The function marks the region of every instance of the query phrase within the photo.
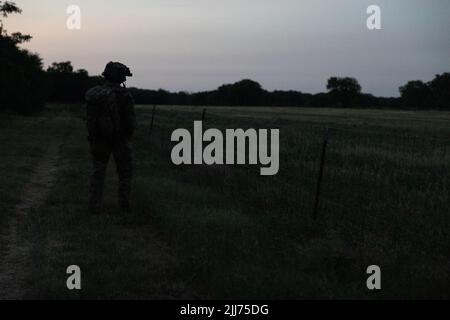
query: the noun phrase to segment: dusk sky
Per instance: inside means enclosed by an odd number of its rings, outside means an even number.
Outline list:
[[[34,39],[26,47],[40,54],[46,65],[56,61],[72,61],[75,67],[86,69],[92,74],[100,74],[108,60],[119,61],[129,65],[135,76],[128,81],[128,86],[156,89],[195,91],[216,89],[219,85],[247,78],[259,81],[266,90],[290,89],[314,93],[324,91],[327,78],[331,76],[353,76],[359,80],[365,92],[386,96],[398,96],[398,87],[410,80],[431,80],[435,74],[450,71],[450,0],[220,0],[131,0],[127,1],[103,0],[40,0],[15,1],[23,10],[23,14],[5,19],[5,27],[10,32],[19,31],[33,35]],[[366,26],[366,8],[372,4],[380,5],[382,12],[382,30],[369,31]],[[66,27],[67,7],[73,4],[81,8],[82,29],[69,31]]]

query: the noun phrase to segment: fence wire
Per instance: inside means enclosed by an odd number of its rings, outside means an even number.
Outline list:
[[[257,168],[247,166],[241,167],[237,166],[223,170],[211,169],[206,166],[194,171],[205,179],[210,179],[211,185],[217,184],[221,191],[233,193],[259,210],[275,211],[279,213],[285,211],[299,210],[306,214],[313,212],[319,177],[321,154],[326,129],[328,128],[328,139],[323,170],[323,177],[318,208],[319,212],[338,211],[342,213],[363,214],[378,214],[382,211],[398,211],[404,201],[410,201],[411,211],[415,207],[432,207],[433,202],[441,210],[445,210],[437,195],[439,188],[448,188],[449,178],[449,164],[447,151],[450,140],[445,136],[421,136],[404,130],[400,131],[393,129],[387,133],[380,129],[349,128],[343,125],[339,126],[266,117],[237,116],[218,114],[211,110],[199,107],[198,111],[166,110],[156,107],[154,112],[145,112],[144,121],[149,127],[148,134],[153,146],[157,146],[169,157],[173,145],[170,140],[171,133],[178,128],[192,129],[194,121],[203,121],[204,129],[213,128],[223,129],[230,128],[280,129],[280,171],[278,175],[269,178],[259,177]],[[427,194],[428,199],[419,199],[422,194]],[[200,172],[209,169],[208,173]]]

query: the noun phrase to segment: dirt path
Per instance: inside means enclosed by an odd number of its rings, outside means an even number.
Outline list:
[[[18,197],[21,201],[3,218],[0,233],[0,300],[38,299],[47,297],[58,298],[73,297],[48,275],[60,273],[59,265],[53,263],[41,269],[42,262],[46,262],[49,255],[56,256],[56,260],[61,258],[55,250],[60,250],[66,246],[64,242],[58,243],[58,248],[54,248],[55,238],[59,232],[69,235],[73,232],[79,232],[78,226],[69,226],[63,221],[56,221],[62,229],[47,235],[48,225],[37,225],[36,213],[43,212],[47,200],[52,193],[61,191],[69,202],[73,200],[70,195],[64,194],[64,187],[58,182],[65,181],[64,170],[67,165],[78,165],[76,161],[66,164],[66,158],[75,157],[63,145],[79,140],[77,135],[80,131],[82,126],[76,122],[73,126],[67,125],[68,130],[50,138],[55,139],[55,143],[50,144],[47,150],[36,163],[32,174],[22,173],[28,178]],[[179,270],[181,261],[177,254],[158,234],[159,230],[148,225],[140,226],[133,221],[123,222],[112,214],[108,222],[99,222],[110,212],[104,212],[101,217],[84,217],[90,224],[85,228],[88,235],[91,224],[95,229],[99,224],[107,229],[98,233],[99,239],[117,238],[117,241],[111,243],[111,247],[121,249],[128,246],[134,250],[125,252],[123,261],[135,261],[136,271],[141,273],[142,279],[138,284],[132,274],[128,283],[123,282],[123,292],[114,292],[115,296],[120,296],[126,299],[140,299],[144,297],[150,299],[191,299],[200,296],[193,287],[195,278],[186,279]],[[114,257],[109,261],[105,252],[99,252],[95,245],[82,252],[77,251],[77,259],[85,257],[87,265],[102,257],[106,259],[106,264],[116,261]],[[109,200],[114,209],[116,205],[116,174],[111,161],[109,179],[113,187],[105,195],[105,203]],[[123,269],[122,274],[127,276],[129,267],[127,262],[120,264],[119,260],[118,267]],[[65,202],[53,204],[64,211]],[[89,297],[96,298],[103,297],[83,291]],[[84,206],[80,206],[80,211],[73,214],[84,214]],[[98,281],[106,281],[110,276],[106,275]],[[71,182],[81,184],[85,178]],[[94,290],[102,291],[101,287],[96,289],[93,284]],[[96,266],[101,267],[102,260]],[[113,256],[114,252],[106,252]],[[145,265],[142,269],[140,264]]]
[[[29,291],[30,284],[27,282],[33,269],[33,262],[31,257],[32,245],[31,241],[24,238],[20,229],[25,227],[29,215],[43,204],[47,198],[55,184],[57,177],[59,158],[59,152],[60,146],[54,142],[48,149],[41,161],[36,167],[28,182],[24,188],[21,197],[22,201],[16,205],[15,211],[9,222],[8,227],[4,233],[0,236],[1,241],[7,249],[0,259],[0,299],[14,300],[19,299],[23,299]]]

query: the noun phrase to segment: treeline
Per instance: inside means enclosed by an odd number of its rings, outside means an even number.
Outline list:
[[[150,90],[134,88],[130,88],[136,102],[140,104],[175,105],[214,106],[281,106],[304,107],[360,107],[397,108],[401,107],[401,98],[390,98],[376,97],[370,94],[364,94],[359,92],[347,91],[339,86],[334,89],[330,89],[328,93],[310,94],[297,91],[280,91],[282,90],[270,91],[264,90],[259,83],[247,79],[235,83],[221,86],[217,90],[194,93],[180,92],[170,92],[162,89],[156,90]],[[346,81],[347,78],[340,79],[336,78],[340,81]]]
[[[420,109],[433,109],[450,110],[450,73],[445,73],[440,75],[436,75],[432,81],[425,83],[419,80],[409,82],[404,86],[400,88],[401,97],[403,105],[411,108]]]
[[[348,77],[344,78],[333,77],[328,80],[327,87],[328,92],[315,94],[304,93],[297,91],[265,91],[259,83],[247,79],[231,84],[221,86],[216,90],[196,93],[178,92],[170,92],[162,89],[154,90],[131,88],[132,93],[137,103],[142,104],[175,105],[235,106],[282,106],[307,107],[367,108],[416,109],[425,110],[429,109],[450,110],[450,72],[435,76],[433,80],[427,83],[420,81],[411,81],[399,89],[402,97],[377,97],[371,94],[361,93],[361,87],[356,79]]]
[[[46,99],[45,80],[45,74],[41,60],[39,56],[28,51],[20,48],[19,45],[30,40],[31,36],[22,34],[18,32],[9,35],[3,27],[2,21],[0,18],[0,110],[12,109],[20,113],[27,113],[33,110],[40,109],[44,104]],[[6,17],[10,14],[15,13],[19,13],[22,11],[13,3],[0,1],[0,17]]]
[[[4,28],[2,18],[6,18],[11,14],[21,14],[21,10],[15,3],[7,1],[0,1],[0,111],[7,110],[12,110],[18,113],[27,114],[39,111],[44,107],[45,103],[55,101],[73,103],[83,101],[84,93],[91,87],[102,82],[102,77],[91,77],[86,70],[74,70],[70,62],[54,63],[45,71],[40,55],[21,48],[21,44],[30,41],[32,37],[19,32],[9,33]]]
[[[48,67],[45,73],[46,79],[47,101],[52,102],[74,103],[83,102],[86,91],[96,85],[103,84],[103,78],[99,76],[90,77],[86,70],[82,69],[75,71],[71,63],[72,62],[61,62],[59,63],[54,63]]]
[[[157,90],[149,90],[134,88],[130,89],[137,104],[180,105],[221,106],[286,106],[299,107],[382,108],[433,109],[450,110],[450,72],[435,76],[433,80],[427,83],[420,81],[411,81],[400,88],[401,98],[390,98],[378,97],[362,92],[362,88],[356,79],[349,77],[341,78],[335,77],[329,78],[326,87],[328,92],[316,94],[310,94],[297,91],[267,91],[257,82],[247,79],[231,84],[222,85],[215,90],[195,93],[181,92],[172,92],[161,89]],[[84,94],[90,88],[103,82],[102,76],[90,76],[86,70],[75,70],[70,62],[54,63],[45,70],[39,55],[20,48],[21,44],[30,40],[31,36],[16,32],[11,34],[4,30],[2,20],[0,19],[0,111],[9,109],[21,113],[28,113],[39,110],[48,102],[78,103],[84,101]],[[13,13],[21,13],[20,9],[14,3],[6,1],[0,1],[0,17],[6,17]]]

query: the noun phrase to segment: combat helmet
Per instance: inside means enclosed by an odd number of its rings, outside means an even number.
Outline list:
[[[121,63],[117,62],[109,62],[106,66],[104,71],[101,75],[107,80],[114,83],[123,83],[126,81],[126,77],[132,77],[133,75],[130,70],[127,66]]]

